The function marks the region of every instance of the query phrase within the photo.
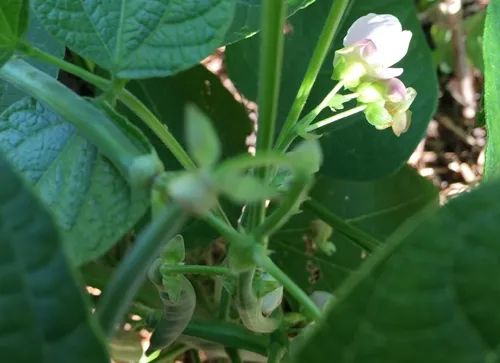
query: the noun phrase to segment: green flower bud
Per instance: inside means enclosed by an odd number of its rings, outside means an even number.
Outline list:
[[[380,83],[374,82],[365,82],[367,83],[362,83],[357,87],[356,92],[359,96],[357,98],[359,102],[364,103],[372,103],[376,102],[383,101],[387,92],[387,87]]]
[[[381,101],[379,102],[375,102],[367,105],[366,111],[364,111],[367,121],[378,129],[381,130],[390,127],[392,122],[392,117],[385,107],[385,101]]]
[[[337,57],[337,58],[334,64],[334,69],[332,79],[343,82],[347,89],[352,89],[358,86],[362,77],[366,75],[366,70],[365,65],[361,62],[356,61],[352,60],[347,57],[341,55]]]

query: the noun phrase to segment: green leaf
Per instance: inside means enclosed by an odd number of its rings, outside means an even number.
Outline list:
[[[220,142],[211,122],[205,114],[197,107],[195,105],[189,104],[186,109],[186,139],[188,147],[188,150],[199,166],[204,166],[209,167],[214,165],[219,159],[221,155],[221,147]]]
[[[75,263],[80,264],[96,258],[107,250],[132,227],[145,212],[149,196],[146,189],[131,189],[120,173],[109,161],[99,154],[96,148],[78,134],[73,126],[33,99],[26,98],[13,105],[0,115],[0,149],[17,170],[33,185],[44,202],[54,214],[63,236],[69,255]]]
[[[154,1],[132,0],[85,1],[77,0],[33,0],[32,5],[38,18],[54,36],[80,55],[87,58],[121,78],[134,78],[157,77],[169,75],[194,65],[214,51],[221,44],[232,19],[234,11],[234,2],[230,0],[198,0],[194,1],[176,0],[160,0]]]
[[[182,235],[177,235],[168,242],[162,254],[161,261],[166,264],[170,265],[179,264],[184,262],[185,256],[185,247],[184,240]]]
[[[28,4],[27,0],[3,0],[0,4],[0,67],[13,55],[19,41],[26,30],[28,25]]]
[[[338,291],[335,302],[330,306],[325,316],[307,336],[306,340],[295,356],[295,362],[324,362],[325,355],[334,362],[409,363],[432,362],[447,363],[497,362],[500,343],[500,319],[497,313],[500,296],[499,282],[500,270],[500,256],[498,242],[498,221],[500,217],[500,183],[496,181],[452,201],[445,207],[427,218],[412,231],[411,225],[400,231],[385,248],[380,250],[366,262],[358,274],[353,275]]]
[[[414,34],[409,52],[400,65],[406,70],[402,78],[406,85],[417,89],[418,95],[412,107],[413,115],[413,124],[408,132],[398,138],[389,130],[381,131],[377,130],[367,122],[362,114],[335,123],[324,129],[325,133],[321,139],[324,154],[323,173],[336,178],[359,180],[375,179],[393,173],[405,163],[425,133],[429,120],[435,109],[437,98],[437,83],[429,50],[418,20],[412,0],[384,0],[376,1],[354,0],[351,9],[340,30],[316,82],[309,101],[304,111],[308,112],[321,102],[334,85],[331,79],[334,51],[342,47],[341,42],[345,35],[349,26],[359,17],[371,12],[380,14],[387,13],[393,14],[399,18],[405,29],[410,29]],[[285,59],[282,80],[278,122],[283,122],[295,97],[331,4],[331,0],[318,0],[313,4],[289,19],[289,30],[285,44]],[[259,54],[259,39],[254,37],[226,48],[226,59],[229,76],[245,97],[255,101],[257,90],[257,67]]]
[[[220,190],[232,200],[237,203],[252,203],[275,197],[277,193],[276,189],[270,186],[255,176],[248,174],[232,173],[228,172],[218,176],[217,181],[217,185]]]
[[[231,93],[223,86],[218,77],[202,66],[198,66],[171,77],[150,79],[130,82],[128,88],[133,93],[153,111],[157,117],[165,123],[173,134],[182,144],[187,145],[184,139],[186,127],[182,121],[186,119],[185,111],[188,104],[193,104],[205,114],[211,122],[220,140],[222,147],[222,157],[225,158],[245,152],[247,148],[245,142],[246,138],[251,132],[251,123],[246,110],[244,106],[236,101]],[[136,117],[125,110],[122,111],[137,125],[142,128],[144,132],[152,142],[168,170],[181,168],[178,163],[154,134],[147,129]]]
[[[488,133],[488,137],[486,149],[485,172],[486,177],[492,177],[500,175],[500,76],[498,68],[500,60],[500,5],[498,1],[491,3],[488,7],[485,27],[484,42],[485,82],[485,94],[484,99],[485,103],[486,121]]]
[[[249,36],[260,30],[261,23],[260,22],[261,8],[262,0],[236,0],[236,7],[233,21],[226,35],[225,42],[227,44],[240,40]],[[295,13],[315,1],[316,0],[287,0],[288,4],[287,12],[289,16]]]
[[[33,44],[44,51],[49,53],[59,58],[63,58],[64,54],[64,46],[56,41],[51,35],[47,33],[36,18],[31,17],[25,37],[26,41]],[[0,112],[2,112],[10,105],[27,95],[11,85],[0,80]],[[29,60],[32,65],[56,78],[59,70],[55,66],[35,60],[33,61]]]
[[[402,223],[416,215],[423,208],[430,204],[438,205],[438,195],[436,187],[407,166],[395,175],[371,182],[358,182],[333,179],[321,175],[311,193],[312,199],[326,207],[333,213],[353,225],[371,234],[383,243]],[[357,269],[362,260],[362,250],[344,235],[334,230],[328,240],[333,242],[336,252],[329,256],[320,249],[321,246],[315,246],[311,243],[314,238],[313,224],[319,217],[307,211],[293,218],[283,229],[274,236],[271,242],[271,249],[275,251],[272,257],[300,286],[310,292],[317,290],[333,291],[348,276]]]
[[[104,346],[97,336],[82,290],[67,260],[57,231],[49,215],[19,177],[12,170],[4,159],[0,157],[0,239],[0,267],[2,274],[0,281],[0,304],[2,313],[0,317],[0,350],[4,361],[20,363],[61,363],[70,361],[75,363],[100,362],[109,362]]]

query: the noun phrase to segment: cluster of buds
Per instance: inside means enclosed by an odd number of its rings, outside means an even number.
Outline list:
[[[408,130],[411,122],[411,113],[409,109],[416,96],[416,92],[413,88],[407,87],[398,78],[403,72],[403,68],[391,68],[407,54],[412,35],[411,31],[403,30],[401,24],[397,18],[391,15],[368,14],[355,21],[348,31],[344,41],[344,48],[337,51],[334,60],[334,66],[333,79],[341,82],[344,86],[355,94],[359,103],[366,106],[364,111],[367,121],[378,129],[385,129],[391,127],[397,136]]]

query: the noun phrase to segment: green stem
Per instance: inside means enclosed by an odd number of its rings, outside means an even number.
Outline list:
[[[106,79],[92,73],[78,66],[68,62],[63,59],[54,56],[28,44],[29,43],[23,43],[19,46],[19,50],[28,57],[35,58],[46,63],[52,64],[65,71],[68,73],[75,75],[104,91],[108,90],[112,86],[112,82]]]
[[[381,242],[371,235],[348,223],[343,220],[321,204],[311,199],[307,201],[303,204],[305,210],[308,210],[323,220],[337,231],[343,234],[354,242],[364,250],[371,252],[382,245],[382,242]]]
[[[318,106],[317,106],[307,114],[304,118],[299,121],[299,123],[309,124],[313,122],[315,119],[325,108],[329,106],[329,105],[332,100],[342,88],[343,87],[343,83],[342,82],[338,82],[334,88],[328,94]]]
[[[242,359],[241,358],[237,349],[229,347],[226,347],[225,350],[229,358],[231,363],[243,363]]]
[[[175,204],[170,204],[165,207],[164,211],[140,234],[135,243],[133,248],[121,263],[105,290],[100,300],[96,311],[104,333],[109,337],[113,335],[115,325],[119,323],[145,279],[148,267],[159,254],[164,246],[164,244],[177,234],[182,227],[186,219],[186,215]]]
[[[342,82],[338,82],[335,87],[331,90],[321,103],[312,110],[297,123],[303,125],[308,125],[313,122],[318,115],[328,106],[334,97],[342,88],[344,86]],[[296,128],[295,126],[287,130],[287,134],[283,136],[280,143],[276,145],[276,150],[283,152],[287,150],[297,136]]]
[[[229,268],[218,266],[191,265],[164,265],[161,269],[161,273],[166,273],[195,274],[213,276],[225,275],[226,276],[234,276],[234,274]]]
[[[285,139],[290,133],[301,115],[317,77],[339,27],[340,23],[349,3],[350,0],[333,0],[328,16],[313,53],[300,88],[285,122],[281,131],[277,144],[283,146]]]
[[[201,363],[198,350],[194,349],[190,349],[192,350],[188,351],[188,355],[190,360],[190,363]]]
[[[259,248],[254,254],[254,259],[256,263],[283,285],[284,288],[301,304],[304,309],[305,313],[311,320],[315,320],[321,318],[321,312],[319,308],[300,287],[267,256],[262,248]]]
[[[284,38],[283,34],[284,20],[286,16],[286,1],[282,0],[264,1],[262,8],[262,30],[261,34],[262,38],[261,49],[258,98],[259,114],[257,141],[257,152],[271,149],[274,140],[274,136],[280,85]]]
[[[118,96],[118,99],[149,127],[153,132],[162,142],[186,170],[192,170],[196,168],[196,166],[182,146],[171,133],[166,125],[159,120],[138,98],[127,90],[123,90]]]
[[[319,121],[305,128],[305,132],[309,132],[313,131],[330,124],[334,122],[348,117],[353,115],[357,113],[363,112],[366,108],[368,106],[364,105],[360,105],[360,106],[355,107],[352,109],[332,116],[321,121]]]
[[[232,243],[240,243],[246,239],[245,235],[239,232],[227,222],[223,221],[212,213],[210,213],[202,219],[228,241]]]
[[[284,39],[283,31],[286,14],[286,0],[263,1],[261,16],[262,31],[261,35],[260,64],[259,62],[258,99],[259,115],[257,135],[256,154],[258,155],[271,149],[273,145],[275,134],[276,119],[280,86]],[[250,229],[255,228],[263,219],[265,215],[265,202],[263,201],[249,208],[249,217]],[[268,172],[268,168],[258,169],[258,174],[262,179],[267,179]]]
[[[224,286],[222,286],[222,290],[220,295],[220,299],[218,313],[218,318],[222,320],[228,320],[230,313],[231,303],[232,297],[231,295]]]
[[[261,18],[262,30],[261,35],[262,39],[260,64],[258,101],[259,109],[259,115],[256,152],[257,157],[270,150],[274,141],[276,119],[283,53],[283,29],[286,12],[286,5],[284,0],[263,1]],[[240,317],[244,325],[252,331],[265,333],[274,331],[278,326],[278,322],[273,319],[264,317],[261,312],[260,301],[256,296],[253,287],[255,267],[238,275],[237,298],[237,306]],[[265,216],[265,201],[248,207],[247,229],[251,230],[257,227],[263,220]],[[258,175],[267,181],[269,167],[258,169]]]
[[[286,350],[286,348],[281,345],[276,343],[272,343],[269,348],[268,351],[269,349],[267,360],[268,358],[267,363],[280,363],[284,354]]]
[[[303,200],[304,192],[307,188],[310,180],[307,176],[299,174],[300,175],[296,175],[292,185],[285,197],[285,199],[256,229],[254,233],[256,239],[266,238],[268,237],[281,228],[298,209]]]
[[[239,349],[246,350],[260,354],[265,355],[267,351],[267,347],[269,343],[269,336],[252,333],[240,325],[232,323],[215,320],[204,321],[193,319],[184,331],[183,335],[191,336],[210,341],[215,342],[227,347],[231,347]]]

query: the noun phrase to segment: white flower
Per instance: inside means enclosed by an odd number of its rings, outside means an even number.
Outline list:
[[[401,23],[395,16],[386,14],[382,15],[378,15],[372,13],[360,18],[353,23],[344,39],[344,46],[346,47],[354,45],[359,42],[371,41],[373,45],[373,49],[365,59],[370,64],[382,66],[388,68],[399,62],[407,53],[412,36],[412,32],[407,30],[403,31]]]
[[[368,14],[355,21],[349,29],[343,43],[344,48],[336,52],[336,56],[334,62],[335,67],[340,66],[334,75],[336,79],[341,76],[347,80],[347,86],[351,85],[356,86],[357,81],[366,76],[373,79],[391,79],[400,76],[403,72],[403,68],[390,68],[397,63],[407,54],[412,36],[411,31],[403,30],[400,22],[395,16],[386,14],[382,15],[372,14]]]

